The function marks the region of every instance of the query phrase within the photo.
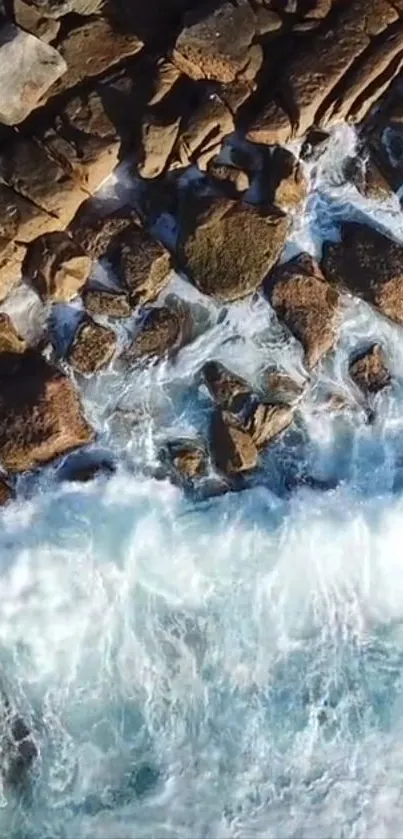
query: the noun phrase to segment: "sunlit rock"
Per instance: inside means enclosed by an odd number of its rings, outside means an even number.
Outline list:
[[[51,300],[55,302],[68,302],[78,294],[85,284],[91,272],[92,260],[74,240],[64,232],[54,232],[41,237],[30,245],[24,265],[24,276],[37,292],[42,300]]]

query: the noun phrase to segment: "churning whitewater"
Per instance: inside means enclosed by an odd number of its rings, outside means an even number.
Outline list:
[[[192,498],[152,473],[162,441],[199,431],[208,420],[208,397],[192,384],[195,373],[207,359],[216,358],[254,383],[273,360],[301,383],[305,377],[301,348],[280,325],[268,303],[259,296],[221,310],[175,275],[168,291],[188,297],[200,322],[200,336],[174,359],[132,374],[115,369],[86,382],[82,391],[87,413],[99,431],[99,446],[114,453],[119,466],[114,476],[84,485],[58,482],[54,465],[37,476],[20,478],[18,499],[0,515],[1,575],[0,622],[1,686],[33,727],[40,752],[29,789],[18,793],[0,789],[0,835],[16,839],[241,839],[343,839],[399,836],[403,817],[403,601],[402,568],[403,500],[403,331],[377,316],[366,304],[346,297],[336,352],[316,368],[312,386],[301,403],[299,423],[266,451],[260,470],[243,492]],[[364,217],[403,242],[403,217],[396,197],[381,205],[362,198],[342,177],[342,159],[352,151],[356,139],[352,129],[337,128],[328,152],[310,169],[311,188],[303,216],[296,217],[285,257],[304,249],[318,255],[323,238],[336,237],[339,219]],[[376,396],[375,420],[370,424],[347,370],[352,349],[373,338],[382,343],[395,384]],[[16,295],[6,304],[18,327],[26,333],[46,314],[31,297]],[[321,398],[329,389],[349,399],[352,408],[333,416]],[[60,306],[61,340],[75,310]],[[160,228],[169,237],[169,219]],[[113,198],[113,183],[104,193]]]

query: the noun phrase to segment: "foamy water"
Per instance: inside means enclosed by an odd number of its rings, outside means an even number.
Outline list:
[[[292,430],[269,449],[246,490],[203,500],[188,498],[176,487],[151,477],[160,446],[173,436],[195,434],[207,426],[210,403],[196,376],[205,360],[216,357],[258,386],[263,369],[273,361],[301,382],[306,377],[300,346],[281,328],[267,302],[259,296],[221,310],[193,290],[182,278],[173,276],[168,292],[187,298],[200,326],[198,338],[173,361],[125,374],[117,368],[81,385],[87,413],[99,430],[99,446],[114,453],[119,464],[116,476],[84,485],[59,483],[56,466],[47,468],[39,478],[21,478],[18,501],[1,514],[0,684],[34,728],[41,755],[24,796],[0,789],[0,835],[16,839],[245,839],[351,839],[390,839],[400,834],[403,817],[403,555],[403,332],[374,314],[366,304],[345,298],[336,352],[318,367]],[[296,217],[287,253],[303,248],[318,254],[324,236],[337,235],[335,220],[364,215],[403,242],[403,217],[394,198],[382,206],[361,198],[340,176],[343,155],[350,154],[356,137],[342,127],[317,168],[311,167],[312,187],[303,215]],[[347,376],[350,351],[373,339],[382,342],[393,377],[393,388],[375,397],[375,421],[368,425],[362,399]],[[44,312],[34,299],[16,295],[7,305],[18,323],[33,335]],[[330,391],[345,396],[352,407],[336,416],[323,409],[323,395]],[[68,332],[75,306],[53,314]],[[319,492],[297,484],[301,473],[323,484]],[[127,340],[126,329],[120,327],[120,341]]]

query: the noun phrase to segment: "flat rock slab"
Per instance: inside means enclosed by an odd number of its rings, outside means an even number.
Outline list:
[[[198,223],[188,231],[184,230],[181,235],[178,253],[180,266],[202,293],[213,297],[222,302],[230,302],[246,296],[256,290],[277,261],[282,251],[289,228],[290,221],[284,214],[275,212],[263,215],[249,205],[227,200],[219,200],[213,204]]]
[[[395,322],[403,325],[403,247],[372,227],[356,222],[346,222],[341,225],[341,243],[324,242],[322,264],[323,272],[332,283],[341,290],[362,298],[377,308],[381,313]]]
[[[24,121],[29,114],[36,108],[39,102],[54,83],[62,77],[67,69],[67,64],[58,51],[48,44],[31,34],[10,23],[0,29],[0,122],[7,125],[16,125]]]
[[[32,469],[93,440],[94,432],[83,415],[78,394],[71,380],[36,353],[27,353],[22,356],[10,354],[0,356],[0,461],[5,468],[12,472],[21,472]]]

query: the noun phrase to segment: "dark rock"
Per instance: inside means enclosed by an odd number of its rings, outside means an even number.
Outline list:
[[[19,788],[26,782],[29,771],[38,756],[38,749],[31,730],[20,715],[15,714],[5,721],[6,729],[6,765],[3,769],[6,782],[11,786]]]
[[[78,394],[69,378],[47,362],[37,353],[30,352],[23,355],[5,355],[1,357],[0,380],[0,460],[4,467],[11,472],[21,472],[34,468],[93,440],[94,433],[83,415]]]
[[[361,297],[374,306],[385,316],[398,323],[403,323],[403,298],[402,291],[403,269],[403,247],[373,228],[356,222],[344,222],[341,226],[341,243],[326,242],[323,247],[322,268],[326,277],[339,289]]]
[[[322,129],[312,128],[307,134],[301,147],[300,155],[302,160],[309,162],[316,162],[322,154],[326,151],[330,138],[330,133]]]
[[[109,257],[112,252],[117,250],[123,234],[130,229],[138,220],[136,213],[129,207],[123,207],[106,216],[88,215],[80,214],[75,218],[71,227],[71,231],[74,238],[89,255],[95,260],[104,257]]]
[[[173,310],[165,306],[160,308],[153,308],[148,311],[140,329],[126,353],[125,356],[128,361],[134,361],[144,358],[161,358],[166,354],[173,354],[178,351],[186,340],[189,326],[187,313]]]
[[[357,189],[364,197],[379,201],[389,198],[392,193],[392,189],[380,171],[375,163],[371,158],[367,160],[357,156],[358,157],[348,157],[345,162],[343,170],[346,179],[355,185]]]
[[[249,401],[252,393],[250,385],[240,377],[227,370],[220,362],[210,361],[205,364],[202,370],[203,379],[215,403],[223,410],[236,414],[243,410]]]
[[[349,372],[351,377],[358,388],[366,395],[376,393],[388,386],[390,384],[391,378],[382,347],[378,344],[374,344],[370,348],[359,354],[354,356],[349,365]]]
[[[284,244],[289,227],[289,221],[285,215],[278,213],[263,215],[249,205],[223,199],[214,202],[206,213],[193,225],[188,217],[183,218],[184,223],[179,242],[178,256],[181,267],[202,293],[210,295],[223,302],[230,302],[246,296],[256,290],[279,257]]]
[[[302,344],[305,354],[305,361],[308,368],[314,367],[326,352],[332,349],[336,339],[336,328],[338,312],[339,296],[337,289],[327,283],[318,266],[306,253],[295,259],[280,266],[270,277],[268,291],[269,299],[279,318]]]
[[[270,205],[274,205],[285,211],[298,205],[305,199],[308,189],[308,183],[301,164],[291,152],[281,147],[278,147],[265,156],[265,162],[263,172],[263,186],[265,201]]]
[[[107,455],[90,454],[85,457],[78,455],[70,456],[58,472],[58,476],[61,480],[65,480],[71,482],[78,482],[83,483],[90,482],[101,476],[110,477],[116,472],[116,466],[112,459]]]
[[[252,470],[256,467],[258,459],[258,450],[250,434],[235,424],[232,415],[217,409],[213,414],[210,431],[210,442],[212,457],[218,471],[226,475],[231,476]]]
[[[100,288],[91,287],[83,292],[83,302],[86,309],[91,315],[104,316],[112,318],[126,318],[130,316],[132,311],[129,300],[129,295],[125,292],[121,292]]]
[[[0,477],[0,507],[4,506],[12,500],[15,496],[13,491],[7,481]]]
[[[102,369],[108,365],[113,357],[117,344],[116,334],[112,329],[102,326],[91,320],[86,318],[78,328],[68,353],[68,362],[76,371],[86,375],[92,374]]]
[[[207,455],[205,450],[201,445],[189,440],[183,440],[168,444],[168,449],[172,465],[176,472],[185,480],[193,480],[203,477],[207,472]]]
[[[78,294],[87,281],[92,269],[92,260],[70,236],[63,232],[53,232],[39,238],[30,245],[24,264],[24,275],[43,300],[50,300],[54,302],[68,302]]]

